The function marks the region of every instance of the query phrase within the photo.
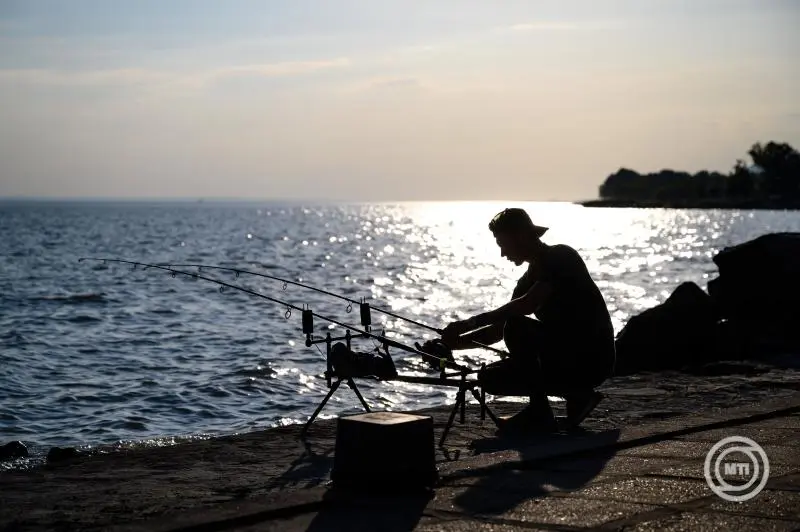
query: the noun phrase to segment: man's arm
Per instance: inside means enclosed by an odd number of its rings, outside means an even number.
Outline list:
[[[552,287],[546,282],[538,281],[523,295],[514,299],[498,308],[472,317],[466,320],[451,323],[442,331],[442,340],[449,345],[459,345],[463,340],[462,334],[483,327],[490,325],[499,327],[502,336],[502,325],[510,318],[516,316],[525,316],[534,312],[542,304],[552,291]]]
[[[457,337],[453,345],[447,344],[453,350],[458,350],[476,348],[472,342],[477,342],[486,345],[491,345],[498,342],[503,339],[503,324],[496,323]]]
[[[545,300],[551,292],[551,286],[547,283],[542,281],[538,281],[523,295],[493,310],[475,316],[465,321],[469,326],[469,330],[491,324],[502,324],[510,318],[517,316],[525,316],[534,313]]]

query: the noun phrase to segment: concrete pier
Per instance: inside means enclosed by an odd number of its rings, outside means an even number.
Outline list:
[[[335,420],[323,420],[314,425],[305,444],[299,439],[300,425],[166,447],[109,454],[22,471],[0,473],[0,530],[124,530],[128,531],[273,530],[645,530],[798,530],[800,521],[800,393],[785,393],[779,398],[616,428],[605,428],[512,441],[496,439],[492,422],[480,422],[477,406],[468,405],[466,425],[455,424],[447,448],[437,450],[438,483],[432,492],[406,496],[357,494],[335,489],[329,482],[335,438]],[[763,490],[747,502],[728,502],[712,491],[704,475],[704,462],[714,443],[730,436],[746,436],[760,445],[769,459],[770,475]],[[423,411],[434,418],[434,430],[438,436],[450,412],[447,406]],[[498,414],[514,412],[520,404],[495,403]]]

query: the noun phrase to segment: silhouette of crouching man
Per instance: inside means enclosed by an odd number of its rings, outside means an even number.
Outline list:
[[[447,325],[442,332],[442,341],[453,350],[472,348],[476,342],[489,345],[504,340],[510,356],[486,367],[478,376],[482,389],[490,395],[520,395],[530,397],[530,404],[506,422],[501,431],[550,432],[557,429],[556,421],[547,399],[548,395],[564,397],[567,405],[567,424],[579,425],[597,405],[603,396],[595,389],[613,373],[615,358],[614,334],[610,316],[602,295],[578,252],[565,244],[549,245],[541,241],[541,236],[549,229],[534,224],[523,209],[506,209],[493,218],[489,225],[503,256],[517,265],[528,263],[528,269],[519,279],[509,302],[493,310]]]

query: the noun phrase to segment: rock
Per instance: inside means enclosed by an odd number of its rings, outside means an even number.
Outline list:
[[[14,460],[20,458],[27,458],[29,455],[27,448],[21,441],[12,441],[0,447],[0,462]]]
[[[756,277],[761,277],[761,280],[770,283],[796,275],[800,270],[800,233],[793,232],[766,234],[741,244],[724,248],[712,260],[717,266],[721,277],[753,280]],[[776,274],[779,278],[770,277]]]
[[[52,463],[64,461],[79,457],[83,454],[75,448],[69,447],[68,448],[52,447],[48,453],[47,458],[47,463]]]
[[[711,299],[699,286],[691,282],[684,282],[676,288],[666,301],[631,318],[617,336],[616,340],[617,362],[615,375],[626,375],[642,371],[669,369],[677,369],[692,364],[702,364],[716,359],[717,333],[718,318]]]
[[[641,371],[695,367],[711,362],[725,360],[758,359],[775,352],[797,352],[800,348],[800,307],[797,303],[800,299],[800,233],[771,233],[723,250],[712,259],[719,269],[719,276],[708,283],[708,295],[693,283],[682,283],[664,303],[633,317],[617,336],[617,376]]]
[[[800,306],[796,305],[800,297],[800,233],[771,233],[735,246],[725,248],[712,259],[719,268],[719,277],[708,282],[708,290],[719,315],[728,320],[742,334],[748,350],[752,352],[767,350],[800,350],[800,329],[796,326],[800,318]]]

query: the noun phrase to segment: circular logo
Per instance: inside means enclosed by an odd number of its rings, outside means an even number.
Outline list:
[[[732,436],[721,440],[713,446],[706,456],[704,466],[704,474],[709,487],[722,499],[733,502],[741,502],[746,501],[754,497],[763,490],[768,480],[769,474],[769,462],[766,454],[762,447],[750,438],[739,436]]]

